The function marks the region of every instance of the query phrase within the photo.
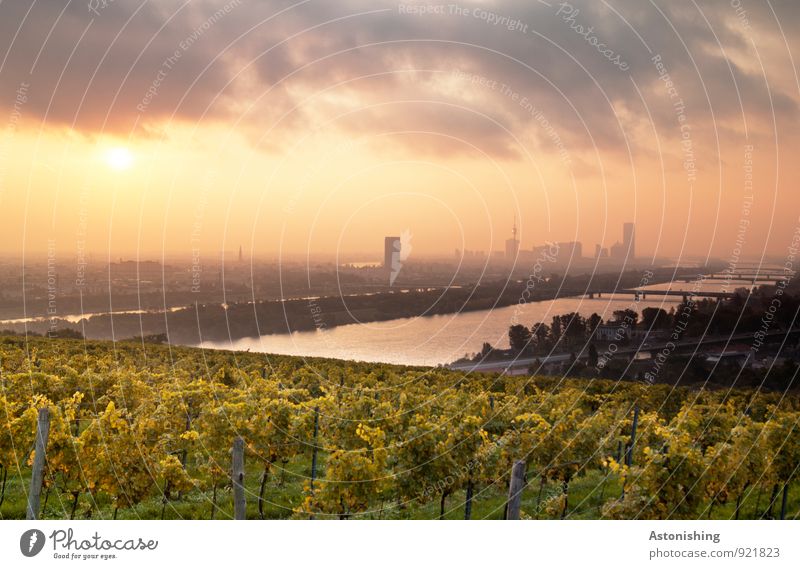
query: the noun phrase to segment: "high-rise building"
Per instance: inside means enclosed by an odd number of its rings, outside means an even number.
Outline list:
[[[623,245],[625,252],[625,256],[630,260],[635,259],[635,227],[634,223],[629,222],[623,224]]]
[[[635,258],[635,224],[628,222],[623,224],[623,239],[621,243],[617,242],[613,244],[610,250],[610,257],[617,259],[631,261]]]
[[[401,249],[401,239],[397,236],[386,236],[384,242],[384,262],[383,267],[387,270],[391,270],[393,265],[393,258],[399,258],[399,254]]]
[[[576,261],[582,258],[582,242],[561,242],[556,244],[558,251],[558,259],[563,262]]]
[[[615,242],[610,249],[610,254],[611,258],[618,259],[626,259],[626,250],[624,245],[619,242]]]

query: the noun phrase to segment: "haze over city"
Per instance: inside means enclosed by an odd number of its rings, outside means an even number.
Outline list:
[[[0,7],[0,77],[4,86],[0,115],[6,117],[0,151],[1,254],[14,257],[46,255],[51,246],[63,262],[85,252],[107,260],[202,255],[205,262],[235,255],[241,245],[247,258],[338,256],[346,260],[380,261],[384,236],[410,231],[415,255],[452,257],[455,251],[502,251],[515,222],[523,251],[546,242],[583,242],[585,257],[620,240],[622,223],[637,223],[637,255],[662,258],[729,257],[737,244],[742,256],[783,255],[798,224],[798,79],[791,49],[797,47],[798,13],[788,4],[713,2],[697,6],[617,2],[627,19],[596,3],[466,2],[456,4],[253,2],[154,3],[98,2],[65,4],[4,2]]]

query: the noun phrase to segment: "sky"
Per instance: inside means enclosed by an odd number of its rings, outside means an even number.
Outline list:
[[[524,0],[447,3],[338,0],[271,1],[2,0],[0,10],[0,255],[35,256],[54,250],[64,262],[85,252],[116,258],[195,255],[208,259],[242,247],[248,257],[336,255],[342,260],[379,260],[385,235],[411,234],[416,256],[452,256],[455,250],[501,250],[515,223],[524,250],[549,241],[582,241],[585,255],[622,239],[622,223],[637,223],[637,255],[677,258],[785,257],[800,224],[797,63],[800,5],[791,1],[601,1],[564,3]]]

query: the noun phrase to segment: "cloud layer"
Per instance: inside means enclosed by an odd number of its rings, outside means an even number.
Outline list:
[[[9,113],[19,84],[29,84],[25,114],[56,128],[68,127],[90,136],[104,131],[123,136],[156,133],[167,120],[188,123],[218,122],[241,129],[260,147],[271,152],[313,129],[365,136],[398,131],[437,132],[416,148],[442,154],[459,153],[472,145],[501,158],[520,154],[519,139],[553,153],[598,150],[623,153],[647,145],[639,135],[654,127],[660,136],[680,138],[676,99],[680,100],[698,145],[713,144],[719,131],[773,138],[776,124],[782,136],[793,137],[787,126],[797,115],[798,88],[793,58],[799,8],[790,4],[719,2],[688,3],[635,1],[550,3],[519,0],[449,4],[350,1],[256,2],[131,2],[83,2],[0,3],[1,103]]]

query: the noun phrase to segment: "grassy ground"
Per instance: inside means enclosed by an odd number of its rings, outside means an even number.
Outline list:
[[[264,497],[264,519],[284,519],[301,517],[294,510],[302,503],[310,469],[310,461],[303,457],[270,474]],[[602,471],[592,471],[572,481],[569,491],[568,519],[599,519],[603,503],[620,495],[621,489],[619,482],[614,476],[606,478]],[[210,519],[213,493],[195,490],[165,504],[160,498],[150,498],[132,509],[119,509],[117,519],[162,519],[177,519]],[[561,485],[551,481],[543,486],[539,500],[539,479],[530,481],[522,497],[522,514],[525,519],[557,519],[561,517]],[[356,517],[370,519],[435,519],[439,517],[440,501],[437,497],[425,505],[413,502],[400,507],[394,502],[377,505],[375,510]],[[506,487],[484,486],[474,488],[471,519],[503,519]],[[23,472],[23,478],[9,475],[4,500],[0,510],[1,519],[24,519],[26,503],[26,488],[29,483],[29,472]],[[88,493],[80,495],[75,515],[76,519],[94,518],[108,519],[114,516],[114,505],[108,500],[94,500]],[[46,498],[41,514],[42,519],[68,519],[72,508],[72,497],[52,490]],[[742,519],[758,518],[767,507],[770,492],[753,490],[743,501],[740,513]],[[260,472],[250,472],[246,478],[248,519],[260,519],[257,499],[260,483]],[[448,496],[445,506],[445,519],[464,519],[465,491],[461,489]],[[233,512],[230,488],[218,488],[217,493],[215,519],[231,519]],[[796,484],[790,489],[787,512],[789,518],[797,517],[800,506],[800,485]],[[714,507],[710,517],[716,519],[733,519],[735,510],[735,503]],[[780,494],[772,510],[777,515],[780,510]],[[708,517],[708,508],[701,508],[700,517]]]

